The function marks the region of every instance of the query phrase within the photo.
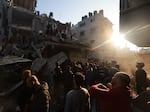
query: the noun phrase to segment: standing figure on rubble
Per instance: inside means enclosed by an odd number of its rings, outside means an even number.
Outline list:
[[[147,86],[147,74],[143,68],[145,66],[143,62],[138,63],[136,65],[137,69],[135,73],[136,89],[137,93],[139,94],[144,91],[146,90]]]
[[[34,90],[30,100],[30,102],[28,106],[27,112],[49,112],[50,101],[51,97],[50,96],[48,88],[49,90],[49,88],[47,83],[43,81],[43,82],[40,83],[38,79],[35,75],[32,75],[32,76],[28,78],[26,82],[27,82],[28,87],[33,88]]]

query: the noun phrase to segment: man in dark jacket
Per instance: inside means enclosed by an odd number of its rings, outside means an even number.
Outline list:
[[[51,100],[50,96],[48,88],[49,90],[49,88],[47,83],[45,82],[40,83],[37,78],[37,77],[33,75],[27,79],[27,84],[30,88],[34,88],[34,91],[31,98],[31,101],[28,108],[28,112],[49,112],[50,98]]]
[[[19,89],[19,93],[18,97],[17,101],[18,99],[18,105],[16,109],[19,111],[20,110],[22,112],[22,111],[26,110],[26,105],[28,105],[30,98],[31,97],[33,92],[32,88],[29,88],[26,83],[27,78],[30,77],[31,77],[32,73],[31,75],[31,70],[27,69],[28,70],[24,70],[21,76],[22,76],[22,79],[23,83]]]
[[[146,90],[147,86],[147,74],[143,68],[144,67],[144,63],[140,62],[141,63],[137,63],[136,68],[137,66],[137,69],[135,73],[136,89],[138,94],[139,94]]]

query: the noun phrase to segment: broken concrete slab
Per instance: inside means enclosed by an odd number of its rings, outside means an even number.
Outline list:
[[[0,66],[3,65],[5,65],[17,63],[29,62],[33,61],[32,60],[20,57],[14,56],[4,56],[6,57],[1,57],[0,60]]]

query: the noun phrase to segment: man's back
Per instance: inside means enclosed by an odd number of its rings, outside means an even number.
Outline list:
[[[101,103],[101,111],[104,112],[130,112],[131,107],[130,103],[131,105],[130,93],[128,89],[124,88],[116,88],[112,89],[109,91],[101,91],[96,88],[94,86],[89,89],[91,90],[89,90],[91,95],[96,97],[96,99],[98,99]]]
[[[105,107],[104,107],[106,112],[130,112],[131,110],[131,102],[130,93],[128,89],[124,88],[114,88],[116,89],[112,89],[108,92],[108,96],[102,98],[104,103],[105,101],[106,103]]]
[[[130,78],[126,73],[122,72],[117,72],[113,77],[111,81],[111,86],[109,88],[102,84],[97,84],[90,87],[89,91],[90,95],[94,97],[100,101],[101,105],[101,112],[131,112],[131,101],[129,85],[130,81]]]
[[[68,92],[67,95],[66,99],[65,110],[64,112],[89,112],[90,106],[90,102],[89,104],[90,100],[90,97],[88,91],[84,88],[80,88],[78,89],[74,89]]]

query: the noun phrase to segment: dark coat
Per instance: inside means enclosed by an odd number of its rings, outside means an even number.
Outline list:
[[[24,110],[26,105],[28,105],[29,102],[33,92],[33,89],[32,89],[28,87],[27,86],[25,82],[25,80],[22,85],[19,89],[19,93],[18,98],[17,100],[21,110],[22,112]]]
[[[46,82],[42,82],[41,87],[37,89],[36,88],[32,96],[30,105],[29,106],[29,112],[49,112],[50,98],[51,100],[50,96],[48,88],[49,89],[47,82],[46,84]]]
[[[144,69],[138,69],[135,73],[136,87],[138,95],[139,94],[144,91],[146,90],[147,84],[147,74]]]

